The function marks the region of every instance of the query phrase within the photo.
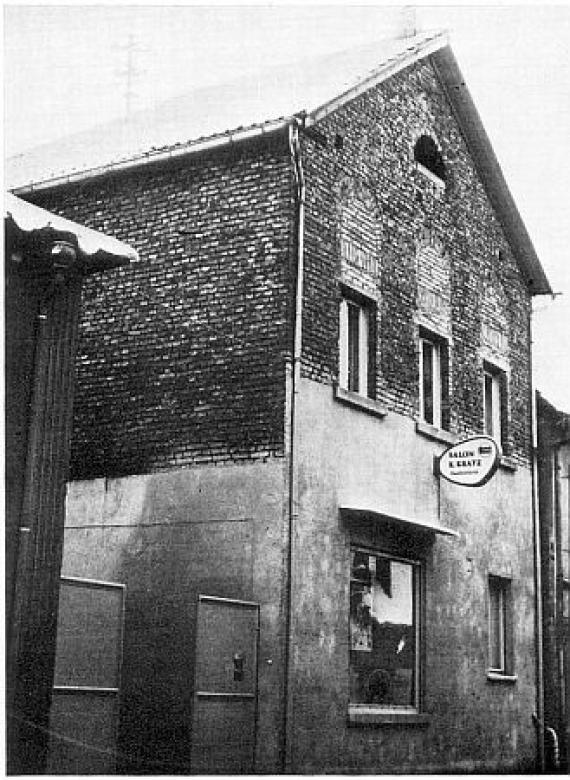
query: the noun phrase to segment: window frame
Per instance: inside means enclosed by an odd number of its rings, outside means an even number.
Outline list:
[[[376,318],[376,305],[374,301],[343,286],[339,305],[338,386],[343,390],[371,400],[375,399],[375,362],[374,357],[375,349],[374,326]],[[356,348],[352,340],[356,329]]]
[[[506,408],[507,390],[506,375],[505,371],[485,360],[483,366],[483,432],[495,440],[504,452],[506,448]]]
[[[419,335],[419,418],[421,422],[434,428],[447,431],[449,427],[449,344],[446,338],[420,326]],[[426,410],[424,354],[424,345],[429,345],[432,351],[432,420],[427,419]]]
[[[439,145],[433,136],[427,133],[423,133],[415,139],[413,150],[413,157],[417,168],[431,179],[440,187],[445,188],[447,176],[447,167],[441,150]]]
[[[487,674],[490,679],[515,679],[514,670],[513,623],[512,579],[489,573],[487,581],[488,605],[488,659]],[[497,632],[494,623],[496,614],[499,618],[498,635],[499,644],[497,648],[495,640]],[[499,655],[499,664],[495,663]],[[495,610],[495,604],[499,608]]]
[[[388,550],[351,541],[350,545],[349,582],[349,599],[347,627],[348,633],[348,664],[349,676],[352,666],[352,659],[350,617],[351,613],[350,598],[353,582],[359,582],[353,577],[352,569],[353,552],[360,552],[370,556],[408,565],[412,571],[412,584],[414,643],[414,663],[413,692],[414,704],[404,705],[352,702],[349,686],[349,713],[357,719],[359,715],[364,714],[391,717],[421,716],[422,712],[423,694],[423,641],[425,617],[425,611],[423,606],[424,594],[424,561],[419,559],[396,554]]]

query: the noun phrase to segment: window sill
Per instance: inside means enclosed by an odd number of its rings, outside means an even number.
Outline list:
[[[428,423],[421,421],[416,421],[416,432],[423,436],[432,440],[438,441],[450,445],[456,444],[457,437],[453,434]]]
[[[357,409],[376,417],[382,418],[386,416],[387,410],[383,406],[373,399],[368,398],[357,393],[341,388],[336,382],[333,386],[334,392],[334,398],[339,402]]]
[[[518,675],[511,675],[493,671],[487,671],[487,680],[491,682],[496,682],[501,683],[512,684],[516,683],[518,679]]]
[[[504,455],[502,455],[499,462],[500,467],[505,470],[513,472],[517,471],[518,467],[515,461],[511,457]]]
[[[430,181],[436,187],[437,191],[442,192],[446,189],[446,182],[423,165],[416,161],[416,170]]]
[[[349,723],[357,725],[396,725],[425,726],[429,724],[431,718],[428,714],[409,711],[382,710],[377,708],[367,707],[350,706],[348,716]]]

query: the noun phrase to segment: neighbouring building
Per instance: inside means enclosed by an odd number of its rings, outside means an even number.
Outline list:
[[[137,254],[121,242],[66,220],[6,193],[4,206],[5,428],[5,593],[7,769],[10,774],[38,774],[47,767],[49,717],[54,667],[59,583],[64,531],[65,495],[71,439],[74,365],[80,312],[81,287],[88,275],[127,263]]]
[[[14,192],[61,214],[118,236],[136,247],[140,260],[85,284],[77,364],[77,396],[63,563],[65,577],[124,586],[124,626],[108,630],[122,640],[122,681],[111,690],[119,705],[117,769],[127,773],[372,773],[526,771],[541,765],[542,732],[534,727],[533,713],[542,714],[536,635],[530,315],[532,296],[551,291],[444,34],[428,33],[288,66],[223,88],[202,90],[140,115],[14,161]],[[499,444],[502,453],[496,474],[480,487],[458,485],[440,476],[439,457],[455,442],[485,434]],[[106,687],[72,721],[73,734],[88,743]],[[475,456],[465,447],[459,469]]]
[[[559,411],[537,392],[538,468],[538,507],[540,524],[542,575],[543,653],[544,677],[544,716],[547,769],[568,771],[569,721],[570,681],[569,627],[570,605],[570,556],[569,533],[570,497],[569,490],[570,468],[570,414]]]

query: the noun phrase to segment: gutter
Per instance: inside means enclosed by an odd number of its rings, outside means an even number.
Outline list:
[[[16,195],[27,195],[37,191],[54,188],[104,175],[113,172],[135,168],[157,161],[163,161],[185,155],[209,150],[286,129],[296,122],[299,114],[295,114],[257,123],[230,131],[226,131],[166,148],[137,153],[127,158],[87,169],[54,176],[36,183],[32,182],[7,187]],[[350,88],[346,89],[339,95],[314,109],[306,118],[307,125],[313,124],[372,87],[422,58],[434,53],[443,46],[448,45],[448,34],[444,32],[435,32],[420,35],[421,40],[393,55]]]
[[[296,189],[296,279],[292,375],[291,382],[289,432],[289,460],[288,533],[286,579],[284,672],[283,728],[282,737],[281,770],[283,774],[292,774],[293,701],[291,684],[293,648],[292,635],[292,602],[295,556],[295,544],[297,529],[299,494],[297,454],[297,416],[299,389],[301,373],[304,254],[305,181],[302,164],[299,131],[300,119],[294,119],[289,124],[289,144],[295,179]]]
[[[208,137],[192,141],[162,150],[148,151],[122,160],[75,172],[57,176],[35,183],[31,183],[8,188],[12,193],[19,196],[63,186],[113,173],[136,168],[157,162],[162,162],[191,154],[203,152],[255,138],[268,135],[291,126],[292,118],[283,118],[277,120]]]

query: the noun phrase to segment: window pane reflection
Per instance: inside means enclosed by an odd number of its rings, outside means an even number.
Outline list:
[[[416,702],[416,672],[417,634],[415,622],[416,580],[415,565],[360,550],[352,550],[350,608],[350,661],[351,703],[374,704],[389,706],[414,706]]]

